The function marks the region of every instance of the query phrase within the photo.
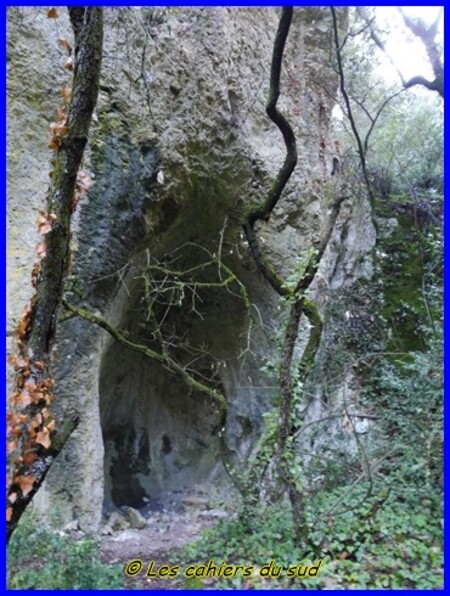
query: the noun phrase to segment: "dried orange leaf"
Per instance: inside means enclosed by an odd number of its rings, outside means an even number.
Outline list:
[[[7,442],[7,453],[9,454],[16,450],[18,446],[16,440],[12,440]]]
[[[55,137],[50,140],[48,147],[53,150],[57,150],[59,149],[60,141],[57,137]]]
[[[62,138],[68,133],[68,128],[63,124],[55,122],[50,123],[50,127],[53,137]]]
[[[22,369],[26,367],[28,363],[26,359],[20,355],[10,355],[9,354],[8,359],[9,364],[13,366],[15,370],[17,370]]]
[[[47,424],[47,428],[49,432],[54,432],[54,431],[56,427],[56,423],[55,419],[53,419]]]
[[[43,236],[47,234],[51,231],[52,228],[51,223],[47,222],[46,223],[39,226],[39,234]]]
[[[55,19],[59,17],[58,12],[56,9],[57,8],[50,8],[47,13],[47,17],[51,19]]]
[[[72,52],[72,48],[70,44],[66,38],[59,38],[58,41],[61,47],[67,50],[69,54],[69,56]]]
[[[25,389],[18,394],[17,393],[16,401],[16,405],[18,405],[21,407],[25,407],[32,403],[32,400],[29,392]]]
[[[42,417],[40,413],[37,413],[31,422],[31,427],[35,429],[41,425],[42,423]]]
[[[64,69],[71,71],[73,71],[74,67],[73,62],[73,58],[70,56],[69,56],[66,61],[64,65]]]
[[[64,125],[67,120],[67,116],[64,112],[62,108],[59,106],[58,105],[56,113],[56,117],[57,121],[62,123]],[[51,160],[51,164],[55,166],[56,162],[55,160]]]
[[[63,100],[64,105],[66,105],[69,103],[71,95],[71,91],[69,87],[64,83],[61,88],[61,92]]]
[[[40,444],[41,445],[46,449],[50,448],[51,443],[49,431],[45,428],[42,431],[37,434],[36,439],[36,443]]]
[[[37,387],[35,382],[31,380],[29,380],[25,383],[25,387],[28,391],[32,392],[35,391]]]
[[[24,463],[29,466],[30,465],[32,465],[35,461],[37,457],[33,452],[26,452],[24,456]]]
[[[46,257],[46,245],[43,243],[39,243],[36,248],[37,254],[39,259],[42,259]]]
[[[33,488],[34,483],[36,479],[34,475],[29,475],[27,476],[20,476],[15,478],[15,482],[20,486],[22,493],[24,497],[28,495],[31,491]]]
[[[43,399],[45,399],[44,396],[45,395],[41,392],[37,391],[32,394],[32,396],[33,402],[37,404],[38,403]]]
[[[6,521],[9,522],[11,521],[13,510],[11,506],[8,506],[6,510]]]

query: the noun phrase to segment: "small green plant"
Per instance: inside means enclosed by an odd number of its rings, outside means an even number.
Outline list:
[[[8,573],[7,577],[9,589],[115,589],[124,588],[124,573],[121,565],[105,565],[100,561],[98,541],[91,539],[75,540],[66,535],[60,535],[35,522],[30,515],[26,517],[17,529],[12,538],[8,548]]]

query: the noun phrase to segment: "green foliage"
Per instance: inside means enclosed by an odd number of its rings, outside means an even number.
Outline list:
[[[403,352],[426,349],[426,334],[425,327],[432,325],[429,300],[435,300],[434,317],[440,318],[441,306],[436,292],[441,285],[439,255],[441,249],[438,230],[429,229],[418,223],[418,215],[413,205],[404,202],[399,203],[402,213],[392,212],[388,205],[376,202],[376,211],[381,224],[386,216],[396,215],[397,224],[380,243],[375,255],[376,275],[381,283],[380,290],[383,296],[383,301],[379,306],[378,311],[391,331],[386,351],[399,351]]]
[[[443,192],[443,101],[436,93],[417,88],[404,90],[399,80],[393,84],[385,78],[386,59],[377,51],[366,23],[373,18],[369,8],[351,10],[350,34],[342,51],[346,91],[349,96],[353,119],[363,147],[372,190],[375,196],[385,199],[394,195],[405,195],[411,199],[441,197]],[[336,132],[345,151],[344,170],[347,174],[360,172],[360,158],[353,132],[345,115],[344,119],[335,119]],[[378,31],[379,37],[385,37],[386,32]]]
[[[443,108],[441,98],[432,94],[419,94],[410,91],[395,98],[386,110],[374,132],[371,144],[370,167],[374,174],[376,183],[381,186],[381,195],[385,196],[406,193],[410,196],[419,195],[440,196],[443,192]]]
[[[287,506],[279,505],[260,509],[259,516],[250,528],[243,518],[221,523],[209,531],[196,543],[185,548],[181,555],[177,553],[177,562],[202,564],[211,559],[218,563],[253,565],[256,570],[271,560],[284,568],[280,578],[263,579],[256,572],[250,578],[240,578],[238,587],[345,588],[406,588],[435,589],[442,586],[442,537],[441,520],[431,501],[424,501],[411,495],[406,502],[401,492],[389,491],[380,483],[373,487],[372,496],[368,496],[368,484],[358,484],[346,497],[345,502],[341,503],[342,489],[336,487],[333,491],[320,493],[308,506],[306,513],[310,530],[306,543],[295,543],[292,519]],[[324,561],[318,578],[287,578],[286,572],[290,565],[311,564],[320,559]],[[217,587],[231,587],[230,579],[217,580]]]
[[[89,539],[75,540],[69,536],[57,534],[42,526],[36,524],[29,516],[19,526],[13,535],[8,550],[8,588],[13,589],[115,589],[124,588],[124,573],[121,565],[105,565],[100,561],[98,540]]]
[[[402,277],[397,276],[397,285],[403,287],[404,294],[401,302],[416,312],[415,332],[420,339],[420,350],[397,354],[389,353],[375,359],[364,381],[361,399],[367,404],[375,404],[380,418],[379,427],[383,436],[380,445],[390,445],[396,449],[382,470],[384,477],[402,487],[404,494],[414,493],[425,499],[434,499],[437,508],[442,499],[442,462],[443,440],[442,379],[443,350],[442,339],[442,241],[438,230],[431,230],[422,236],[422,256],[419,274],[412,285],[401,283]],[[388,307],[396,309],[395,293],[388,280],[385,288]],[[396,319],[397,327],[405,331],[406,317],[402,320]],[[383,278],[390,277],[384,273]]]

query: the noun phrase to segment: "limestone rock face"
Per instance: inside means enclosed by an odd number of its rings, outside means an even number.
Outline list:
[[[120,7],[105,9],[105,35],[101,89],[83,169],[94,183],[74,214],[72,273],[87,308],[97,311],[136,342],[157,345],[148,304],[156,299],[165,344],[176,359],[224,391],[230,408],[225,434],[228,447],[238,460],[249,452],[263,425],[262,414],[270,408],[276,393],[275,383],[262,368],[275,363],[284,308],[256,270],[240,228],[245,210],[264,198],[285,157],[283,137],[265,114],[271,56],[280,10],[265,8],[180,8]],[[104,332],[77,318],[60,324],[55,355],[58,398],[54,409],[61,414],[78,411],[82,421],[49,473],[46,485],[35,498],[38,510],[56,509],[68,520],[76,517],[83,529],[98,529],[103,511],[124,506],[137,508],[171,490],[225,490],[229,482],[219,455],[220,417],[210,401],[157,363],[112,342]],[[46,19],[46,9],[8,8],[9,167],[8,198],[8,314],[11,330],[32,292],[28,282],[38,238],[34,224],[38,209],[44,205],[52,152],[47,148],[48,132],[67,73],[61,68],[65,58],[57,38],[72,39],[68,19],[63,8],[57,21]],[[331,172],[337,149],[329,124],[338,80],[328,61],[331,18],[328,8],[296,8],[285,56],[279,107],[292,123],[298,142],[299,164],[270,222],[257,230],[273,264],[283,275],[289,275],[318,238],[330,204],[342,188]],[[323,308],[331,294],[370,274],[375,232],[367,202],[346,202],[312,290]],[[170,274],[171,296],[157,295],[148,271],[199,269],[198,283],[183,289]],[[246,305],[239,285],[201,288],[207,279],[223,282],[222,262],[240,281],[249,296]],[[211,261],[218,270],[212,275],[205,264]],[[341,9],[341,26],[345,28],[346,10]]]

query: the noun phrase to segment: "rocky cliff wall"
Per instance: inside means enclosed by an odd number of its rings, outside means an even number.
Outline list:
[[[118,8],[105,9],[105,39],[101,90],[83,170],[93,183],[74,216],[72,275],[87,307],[97,311],[140,343],[156,341],[148,307],[156,288],[171,288],[171,298],[165,303],[160,294],[155,307],[166,343],[176,358],[225,392],[229,406],[226,441],[237,460],[248,452],[262,428],[264,414],[278,393],[273,380],[263,369],[275,363],[284,308],[256,270],[240,229],[244,210],[264,197],[285,156],[283,138],[264,113],[271,56],[279,10],[262,8]],[[81,413],[80,425],[57,460],[35,502],[40,511],[57,509],[67,520],[75,516],[84,528],[97,529],[104,509],[122,505],[139,506],[172,490],[225,490],[229,485],[218,451],[219,416],[209,402],[159,365],[112,342],[106,333],[74,318],[60,325],[56,348],[57,410]],[[37,210],[44,205],[51,151],[47,147],[48,128],[59,100],[59,87],[66,79],[58,37],[72,38],[64,9],[57,20],[46,19],[46,9],[10,8],[8,12],[8,317],[11,330],[32,290],[28,282],[38,236],[33,232]],[[330,203],[342,189],[339,177],[330,175],[337,148],[329,125],[338,80],[328,61],[331,21],[328,9],[298,8],[295,15],[285,57],[280,107],[293,124],[299,148],[299,164],[271,221],[257,230],[275,267],[287,276],[305,253],[317,240]],[[371,253],[376,237],[367,201],[346,201],[312,291],[324,311],[334,294],[371,275]],[[180,293],[174,291],[176,274],[163,281],[149,265],[174,270],[197,268],[200,276]],[[204,263],[224,263],[247,289],[247,305],[238,286],[202,287],[201,283],[223,282],[223,269],[212,274]],[[341,25],[345,27],[346,11],[341,11]]]

